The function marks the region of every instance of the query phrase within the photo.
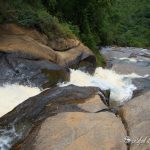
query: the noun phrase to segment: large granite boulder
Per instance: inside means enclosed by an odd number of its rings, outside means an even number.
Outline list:
[[[102,101],[99,95],[100,92],[98,88],[90,87],[79,87],[71,85],[70,86],[64,87],[57,87],[49,89],[46,90],[39,94],[39,95],[32,97],[20,104],[10,112],[0,118],[0,132],[0,138],[11,138],[11,140],[10,145],[11,145],[15,144],[18,140],[22,139],[27,136],[32,128],[37,126],[40,122],[49,117],[64,112],[82,112],[87,113],[89,112],[94,113],[105,110],[108,110],[108,108]],[[11,132],[13,127],[13,133]]]
[[[46,35],[39,32],[35,29],[33,28],[26,28],[22,26],[19,26],[15,24],[11,23],[7,24],[1,24],[0,27],[0,35],[19,35],[17,36],[22,35],[30,37],[35,40],[43,44],[48,45],[48,37]]]
[[[130,150],[149,150],[150,148],[150,129],[149,131],[150,125],[150,92],[147,92],[142,95],[137,97],[130,101],[120,109],[120,113],[123,120],[126,125],[127,131],[128,131],[129,139],[132,139],[129,142]],[[131,142],[131,145],[130,143]]]
[[[57,56],[55,52],[49,47],[39,42],[28,36],[24,35],[15,35],[3,34],[1,35],[0,36],[0,50],[1,52],[12,53],[19,53],[19,55],[23,55],[22,57],[26,58],[35,59],[42,59],[49,60],[53,62],[56,62],[57,58]]]
[[[96,113],[70,112],[65,112],[67,113],[62,113],[52,117],[47,118],[44,122],[35,128],[31,133],[23,142],[23,143],[17,145],[14,149],[15,150],[42,150],[40,149],[49,150],[125,150],[127,149],[126,145],[123,141],[123,140],[126,135],[126,133],[123,124],[122,124],[120,119],[115,116],[114,114],[106,112]]]
[[[18,122],[21,120],[28,119],[33,122],[35,122],[38,120],[42,120],[48,116],[49,116],[62,112],[67,111],[96,112],[101,111],[99,110],[107,109],[107,106],[104,105],[99,95],[99,89],[94,87],[80,87],[72,85],[64,87],[56,87],[49,89],[46,90],[40,93],[39,95],[32,97],[20,104],[10,112],[2,117],[0,119],[0,125],[2,126],[6,125],[11,122],[12,122],[17,118]]]
[[[0,25],[0,85],[7,83],[17,83],[21,84],[41,87],[43,86],[45,88],[54,85],[59,82],[65,81],[69,79],[69,70],[65,68],[77,66],[76,67],[88,72],[92,73],[96,66],[96,60],[94,54],[85,46],[76,39],[60,39],[50,40],[43,34],[39,32],[34,29],[29,29],[12,24],[6,24],[4,25]],[[66,51],[60,51],[65,50]]]
[[[1,52],[10,53],[17,53],[20,57],[20,54],[23,58],[30,59],[37,59],[48,60],[62,66],[66,67],[70,67],[73,65],[79,65],[81,61],[89,62],[84,64],[84,65],[89,67],[89,65],[91,69],[96,67],[96,59],[94,55],[90,50],[90,49],[85,46],[77,40],[75,39],[48,39],[44,34],[40,33],[34,29],[28,29],[12,24],[6,24],[4,25],[0,25],[0,50]]]

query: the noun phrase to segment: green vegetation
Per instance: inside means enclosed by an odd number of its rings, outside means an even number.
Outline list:
[[[71,30],[70,27],[71,26],[64,22],[59,22],[57,18],[54,16],[50,15],[50,13],[48,12],[46,7],[44,6],[40,0],[13,0],[1,0],[0,3],[0,23],[9,23],[13,22],[27,27],[37,28],[40,32],[43,32],[48,35],[48,37],[53,39],[59,37],[66,37],[75,38],[75,36]]]
[[[111,14],[108,16],[109,22],[109,28],[108,32],[111,31],[110,34],[112,35],[111,43],[109,44],[113,44],[124,46],[130,46],[141,47],[150,48],[150,0],[115,0],[110,10]]]
[[[56,0],[48,1],[50,0],[45,0],[49,12],[56,16],[61,20],[65,20],[66,22],[70,22],[78,27],[80,31],[79,38],[92,49],[96,49],[96,45],[112,45],[127,46],[144,47],[149,48],[150,46],[150,0],[93,0]]]
[[[90,48],[91,48],[96,55],[99,63],[100,64],[104,63],[102,57],[99,55],[97,46],[108,45],[131,46],[149,48],[150,46],[150,0],[86,0],[13,0],[0,0],[0,23],[9,22],[14,22],[24,26],[36,28],[41,32],[44,32],[51,39],[55,38],[60,37],[78,38]]]

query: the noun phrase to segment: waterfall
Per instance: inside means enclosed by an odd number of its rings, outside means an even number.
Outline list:
[[[110,95],[110,99],[111,101],[115,101],[119,104],[122,104],[123,102],[128,100],[132,98],[133,92],[136,88],[135,85],[132,84],[132,79],[135,78],[143,78],[143,77],[133,73],[128,75],[124,75],[118,74],[114,71],[109,69],[104,69],[100,67],[98,67],[97,69],[96,67],[95,73],[92,75],[89,74],[78,70],[71,69],[71,72],[70,81],[66,83],[59,83],[59,86],[66,86],[71,84],[79,86],[91,86],[98,87],[103,90],[107,90],[109,89],[111,93]]]
[[[40,93],[40,89],[36,87],[31,87],[15,84],[7,84],[5,85],[0,87],[0,117],[2,116],[10,111],[19,104],[21,103],[30,97],[34,96]]]

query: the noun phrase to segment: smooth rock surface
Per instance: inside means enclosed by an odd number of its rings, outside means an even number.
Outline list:
[[[58,51],[56,52],[58,55],[59,56],[57,60],[59,60],[56,62],[60,65],[76,69],[79,69],[85,72],[87,72],[91,74],[94,73],[96,66],[96,59],[95,57],[88,47],[84,46],[81,42],[77,47],[71,48],[70,50],[61,52]]]
[[[12,24],[7,24],[3,25],[0,25],[0,50],[1,52],[10,53],[14,53],[19,56],[28,59],[37,59],[48,60],[62,66],[69,67],[73,65],[77,65],[81,62],[85,60],[89,62],[91,66],[95,68],[96,66],[96,59],[94,55],[91,51],[91,50],[75,39],[49,39],[45,36],[34,29],[29,29],[17,26],[18,25]],[[62,49],[62,50],[66,50],[64,51],[58,51]]]
[[[22,144],[16,145],[16,147],[14,147],[14,150],[43,150],[41,149],[48,150],[125,150],[127,149],[126,145],[123,141],[124,138],[126,134],[123,124],[122,124],[120,119],[115,116],[114,114],[106,112],[96,113],[90,113],[72,112],[68,112],[66,113],[62,113],[52,117],[46,119],[39,127],[35,128]]]
[[[149,58],[150,58],[150,54],[148,49],[139,48],[133,47],[124,47],[106,46],[107,47],[103,47],[100,51],[107,59],[108,60],[110,60],[110,58],[134,58],[138,60],[150,61]]]
[[[142,94],[142,95],[135,98],[130,101],[120,109],[120,113],[127,127],[128,133],[131,140],[136,140],[136,142],[143,142],[139,140],[141,139],[141,138],[146,141],[142,141],[145,143],[135,143],[131,144],[130,149],[131,150],[149,150],[150,148],[150,132],[149,127],[150,129],[150,90],[149,92]]]
[[[84,113],[93,112],[97,112],[109,109],[103,103],[101,99],[98,94],[99,93],[99,89],[94,87],[79,87],[71,85],[70,86],[64,87],[57,87],[49,89],[48,89],[44,91],[38,95],[30,98],[20,104],[10,112],[0,118],[0,131],[6,131],[6,133],[0,132],[0,138],[11,138],[11,140],[10,144],[13,145],[19,141],[19,140],[23,140],[29,133],[31,129],[38,126],[39,123],[45,119],[60,113],[65,112],[86,112]],[[12,136],[12,134],[11,130],[15,131]],[[17,135],[22,135],[20,136],[15,136]]]
[[[29,58],[27,57],[34,59],[45,59],[49,60],[53,62],[56,62],[57,56],[55,52],[49,47],[43,44],[42,44],[28,36],[22,35],[11,35],[7,34],[9,35],[0,35],[0,50],[1,52],[12,53],[17,53],[24,55],[22,57]],[[25,55],[22,54],[27,54]]]
[[[142,76],[150,74],[150,64],[147,66],[138,66],[136,62],[136,64],[132,64],[128,63],[130,64],[114,64],[112,68],[112,69],[121,74],[128,74],[135,73]]]
[[[21,35],[28,36],[41,43],[47,45],[48,43],[48,37],[44,34],[37,31],[36,29],[32,28],[26,28],[22,26],[19,26],[15,24],[11,23],[7,24],[1,24],[0,27],[0,34],[3,35],[1,34],[8,35]]]
[[[48,89],[42,92],[38,95],[30,98],[25,101],[19,105],[10,112],[1,118],[0,119],[0,125],[2,126],[9,123],[14,121],[16,117],[19,120],[17,121],[25,119],[24,118],[32,120],[34,122],[40,119],[45,118],[50,115],[56,114],[60,112],[69,111],[78,111],[91,112],[95,112],[108,108],[102,102],[100,97],[98,97],[98,88],[92,87],[79,87],[72,85],[64,87],[57,87],[50,89]],[[89,103],[91,104],[89,107]]]

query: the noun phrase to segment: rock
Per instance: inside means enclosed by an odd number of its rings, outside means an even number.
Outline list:
[[[67,67],[72,67],[72,65],[76,65],[78,67],[82,66],[82,69],[92,73],[96,66],[96,59],[94,55],[90,50],[90,49],[85,46],[77,40],[75,39],[56,39],[52,40],[48,39],[47,38],[44,34],[42,34],[35,30],[26,28],[20,27],[14,24],[7,24],[3,25],[0,25],[0,52],[10,53],[14,53],[18,56],[27,59],[33,59],[48,60],[62,66]]]
[[[69,80],[69,74],[70,76],[69,70],[65,68],[54,63],[50,62],[46,60],[35,60],[25,59],[18,56],[13,53],[7,54],[9,53],[0,53],[0,85],[2,85],[6,83],[14,84],[14,83],[31,86],[41,87],[52,86],[58,83],[58,82],[67,81]]]
[[[150,143],[148,143],[150,140],[150,129],[149,131],[150,123],[150,98],[149,100],[150,95],[150,91],[148,92],[147,92],[142,95],[135,98],[130,101],[119,110],[121,111],[119,111],[126,125],[126,127],[128,131],[129,137],[132,139],[130,140],[136,140],[136,141],[137,142],[143,142],[145,143],[139,144],[140,143],[134,143],[130,145],[130,150],[148,150],[150,147]],[[145,139],[145,141],[140,141],[140,139]],[[138,139],[137,141],[136,139]]]
[[[49,87],[59,82],[65,81],[69,79],[69,72],[67,68],[72,67],[72,65],[76,65],[78,67],[82,66],[82,69],[92,73],[96,66],[96,61],[95,57],[91,51],[87,47],[82,44],[79,44],[79,41],[71,39],[60,39],[55,41],[51,41],[51,45],[55,46],[58,45],[58,49],[60,49],[61,45],[63,50],[65,46],[70,50],[63,52],[57,52],[48,46],[48,40],[45,35],[40,33],[34,29],[29,29],[22,27],[20,27],[14,24],[6,24],[4,25],[0,25],[0,81],[0,85],[7,83],[16,83],[25,85],[29,85],[41,87],[43,86],[44,88]]]
[[[60,38],[58,39],[48,41],[50,42],[48,43],[51,48],[56,51],[66,51],[76,47],[81,43],[76,39],[71,39],[67,38],[69,39]]]
[[[22,136],[15,137],[12,141],[11,144],[15,144],[18,140],[22,139],[27,136],[30,130],[43,120],[51,116],[64,112],[98,112],[104,109],[107,110],[108,108],[102,102],[100,97],[98,97],[98,88],[90,87],[79,87],[71,85],[70,86],[64,87],[57,87],[43,91],[43,92],[36,96],[32,97],[20,104],[10,112],[2,117],[0,119],[0,130],[10,130],[10,127],[15,129],[13,129],[17,134]],[[4,134],[0,132],[0,138]],[[8,132],[7,131],[7,135],[9,139],[10,138]]]
[[[134,79],[132,80],[133,84],[137,87],[137,90],[134,91],[133,96],[136,96],[141,95],[141,94],[146,92],[150,90],[150,77],[148,78],[140,78]]]
[[[17,146],[12,149],[17,150],[42,150],[40,149],[49,150],[125,150],[127,149],[126,145],[123,141],[124,138],[126,134],[124,127],[119,118],[117,118],[114,114],[106,112],[96,113],[70,112],[65,112],[67,113],[62,113],[55,116],[51,117],[48,118],[32,131],[30,135],[20,144],[16,145]]]
[[[80,45],[67,51],[63,52],[57,52],[59,51],[55,52],[59,55],[58,59],[58,63],[59,65],[68,66],[72,66],[76,65],[78,67],[83,66],[87,67],[86,68],[90,67],[88,68],[95,68],[96,66],[96,59],[95,57],[88,47],[87,47],[82,44],[80,44]],[[84,63],[85,62],[84,66],[83,64],[81,63]]]
[[[24,119],[22,118],[27,118],[33,121],[34,122],[42,118],[45,118],[51,114],[57,114],[58,112],[69,111],[78,111],[91,112],[95,112],[108,108],[102,102],[100,97],[98,97],[98,88],[92,87],[79,87],[72,85],[64,87],[57,87],[50,89],[48,89],[42,92],[38,95],[30,98],[19,105],[13,110],[1,118],[0,119],[0,125],[2,126],[7,124],[11,122],[16,118],[20,119],[18,121]],[[72,106],[72,107],[69,106],[73,105]]]
[[[132,80],[133,84],[138,88],[134,91],[134,95],[132,96],[137,96],[149,90],[150,88],[150,76],[148,76],[150,73],[150,59],[147,58],[149,57],[145,57],[149,54],[149,50],[140,48],[126,47],[104,47],[101,52],[107,59],[107,67],[110,68],[116,72],[120,74],[136,74],[141,76],[141,78],[137,77],[138,78],[134,77]]]
[[[131,72],[135,71],[135,73],[143,74],[141,73],[144,71],[143,73],[146,71],[145,68],[145,67],[149,67],[150,63],[149,56],[148,58],[149,52],[149,50],[147,49],[138,48],[130,47],[103,47],[101,51],[102,55],[103,54],[107,61],[107,63],[109,67],[115,65],[114,68],[121,73],[131,73]],[[140,68],[142,69],[142,71],[139,69],[136,68]],[[127,68],[129,67],[130,69]],[[124,70],[125,69],[127,70]],[[133,68],[133,71],[132,70]]]
[[[124,74],[130,74],[134,73],[143,77],[144,78],[136,78],[136,77],[133,79],[132,80],[133,84],[137,87],[137,90],[134,91],[134,96],[136,96],[140,94],[141,93],[148,91],[150,88],[150,77],[147,76],[150,75],[150,65],[146,66],[142,65],[142,64],[140,65],[137,63],[132,64],[130,63],[125,64],[119,63],[116,64],[115,63],[112,67],[112,69],[116,71],[117,73]],[[148,77],[145,77],[146,76]]]
[[[128,64],[116,63],[118,64],[114,64],[112,68],[112,69],[121,74],[128,74],[135,73],[139,75],[143,76],[147,74],[150,74],[150,65],[148,66],[141,66],[136,63],[135,64],[127,63]]]
[[[78,106],[78,107],[83,109],[84,110],[88,112],[91,112],[96,113],[96,112],[108,109],[108,107],[104,104],[102,100],[98,94],[99,93],[94,93],[96,94],[92,97],[91,97],[88,99],[83,103],[79,103]]]
[[[85,46],[82,44],[81,44],[75,48],[73,48],[67,51],[63,52],[57,52],[59,51],[55,52],[60,56],[60,61],[58,61],[59,64],[64,65],[65,65],[65,64],[69,66],[70,65],[72,65],[75,61],[78,62],[81,60],[85,59],[92,55],[94,58],[94,56],[90,50]]]
[[[103,47],[101,51],[101,52],[107,59],[114,58],[129,58],[134,57],[138,60],[150,61],[149,60],[149,50],[147,49],[132,47],[115,47],[111,46],[113,47]]]
[[[4,34],[5,35],[21,35],[28,36],[39,42],[43,44],[48,45],[48,40],[47,36],[39,32],[35,29],[31,28],[24,28],[26,27],[16,25],[16,24],[11,23],[9,24],[1,24],[0,27],[0,35]]]
[[[49,60],[53,62],[56,62],[57,58],[57,56],[55,52],[49,47],[40,43],[28,36],[16,35],[0,35],[0,50],[1,52],[12,53],[18,53],[19,56],[20,54],[23,58],[38,59],[45,59]]]

